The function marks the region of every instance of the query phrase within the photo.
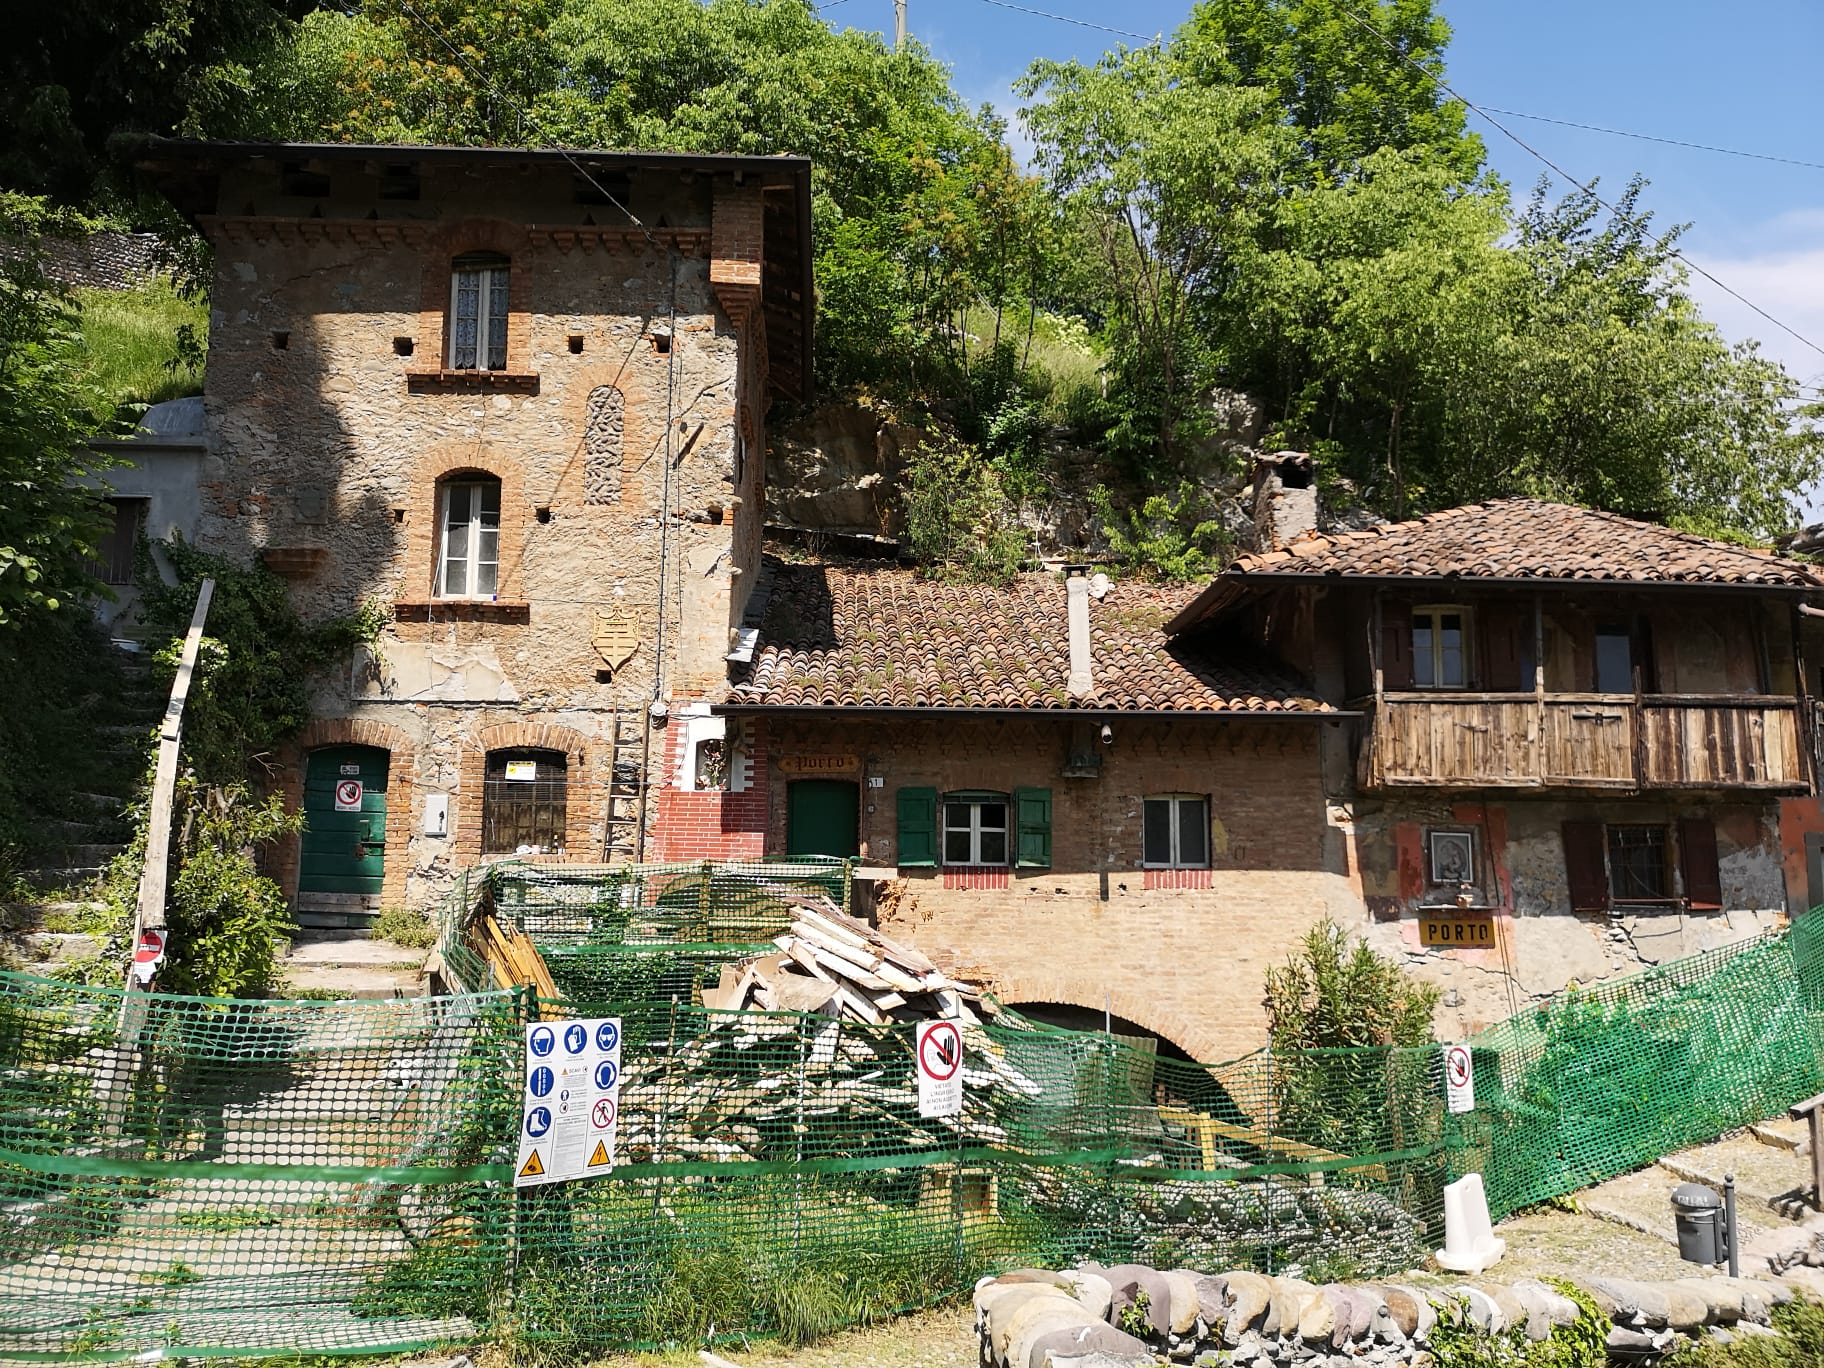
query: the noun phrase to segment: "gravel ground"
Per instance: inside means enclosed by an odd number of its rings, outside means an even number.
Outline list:
[[[743,1368],[978,1368],[971,1307],[960,1304],[906,1317],[888,1324],[839,1334],[815,1345],[795,1349],[756,1341],[748,1351],[725,1345],[717,1348],[717,1355]],[[694,1352],[668,1355],[649,1354],[621,1355],[592,1360],[587,1368],[660,1368],[703,1363]]]

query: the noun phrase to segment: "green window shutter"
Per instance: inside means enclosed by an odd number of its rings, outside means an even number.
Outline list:
[[[1050,788],[1019,788],[1014,791],[1017,827],[1016,866],[1021,867],[1050,867],[1052,863],[1052,796]]]
[[[931,867],[937,864],[937,790],[931,787],[902,787],[897,790],[897,865]]]

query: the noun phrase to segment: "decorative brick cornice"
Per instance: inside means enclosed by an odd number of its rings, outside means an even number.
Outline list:
[[[408,370],[406,376],[408,392],[415,393],[499,392],[537,394],[540,387],[540,374],[536,372],[473,370],[442,369]]]
[[[419,245],[427,240],[434,225],[414,221],[280,217],[273,216],[203,216],[198,220],[211,242],[278,242],[285,245],[326,243],[371,246]]]
[[[704,228],[683,228],[661,227],[650,228],[585,225],[527,225],[527,237],[542,245],[550,245],[563,252],[580,250],[587,254],[599,250],[610,252],[639,252],[659,247],[674,250],[685,256],[702,257],[710,253],[711,230]]]

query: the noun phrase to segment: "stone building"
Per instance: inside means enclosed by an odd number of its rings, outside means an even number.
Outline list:
[[[721,690],[760,556],[765,412],[773,395],[803,396],[810,380],[809,162],[796,158],[154,141],[140,169],[206,233],[215,250],[197,543],[239,561],[257,558],[288,578],[306,615],[348,614],[375,603],[387,625],[347,678],[323,681],[312,724],[276,763],[279,786],[307,812],[308,832],[276,869],[304,919],[359,919],[383,904],[427,904],[455,869],[497,852],[591,861],[649,854],[649,813],[641,797],[656,723]]]

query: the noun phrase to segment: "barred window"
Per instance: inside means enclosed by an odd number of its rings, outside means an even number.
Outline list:
[[[561,752],[527,749],[489,751],[485,771],[482,819],[482,853],[563,853],[567,827],[567,759]]]

